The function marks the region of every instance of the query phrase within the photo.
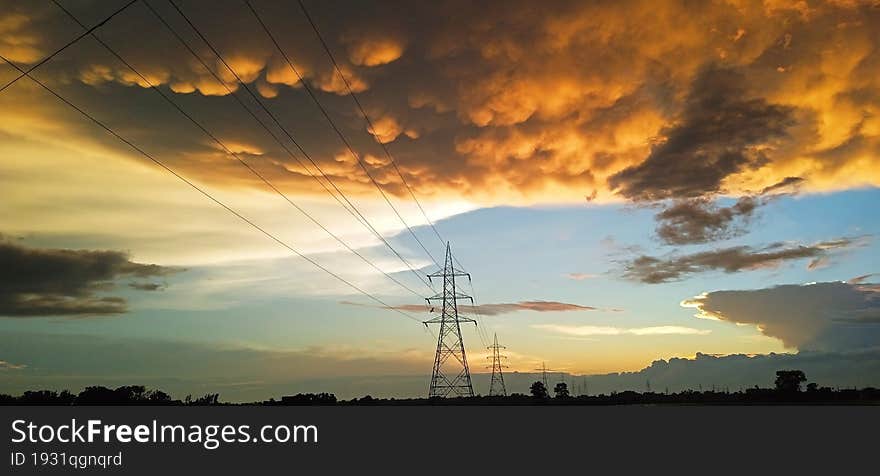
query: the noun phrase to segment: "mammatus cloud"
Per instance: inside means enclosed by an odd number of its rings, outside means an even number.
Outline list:
[[[112,315],[127,312],[126,300],[120,297],[100,295],[104,292],[112,290],[116,281],[123,278],[141,279],[166,275],[172,270],[160,266],[131,262],[125,253],[112,251],[29,248],[7,241],[0,241],[0,316],[15,317]],[[132,283],[132,287],[143,290],[155,290],[152,285]]]
[[[548,312],[594,311],[599,309],[594,307],[554,301],[522,301],[515,303],[507,303],[483,304],[475,306],[465,305],[459,305],[460,312],[470,313],[475,311],[479,314],[492,316],[521,311]],[[431,310],[424,305],[401,305],[399,306],[392,306],[389,308],[412,312],[425,312]],[[341,304],[356,305],[360,304],[347,301],[342,301]],[[436,306],[433,310],[437,311]]]
[[[628,335],[641,336],[664,335],[706,335],[712,331],[680,326],[655,326],[636,328],[628,328],[605,326],[579,326],[552,324],[538,324],[532,326],[532,328],[550,331],[556,333],[575,336],[611,336]]]
[[[825,282],[805,285],[782,285],[763,289],[735,291],[714,291],[683,301],[681,306],[696,308],[699,312],[696,317],[712,319],[740,324],[754,325],[765,335],[781,340],[785,346],[802,350],[843,351],[864,348],[875,348],[880,345],[880,291],[876,285],[841,282]]]
[[[14,8],[10,8],[0,16],[0,49],[6,57],[13,61],[32,63],[40,60],[45,53],[41,47],[42,40],[41,35],[34,30],[34,25],[31,16]]]
[[[537,10],[530,1],[474,3],[453,1],[419,5],[382,4],[370,9],[337,10],[317,2],[309,6],[348,78],[377,124],[373,138],[344,94],[346,90],[295,5],[267,1],[257,5],[302,74],[362,155],[380,156],[375,140],[391,143],[400,169],[420,196],[465,198],[484,204],[582,201],[586,195],[601,203],[619,197],[636,200],[696,198],[723,190],[735,197],[768,187],[787,177],[804,177],[805,192],[843,189],[880,183],[880,170],[873,159],[880,145],[877,112],[878,19],[872,2],[816,2],[746,6],[735,3],[678,4],[635,1],[605,3],[557,2]],[[40,77],[81,101],[99,117],[124,130],[138,130],[138,138],[194,178],[229,187],[262,187],[258,180],[245,180],[234,165],[142,86],[142,81],[96,46],[82,42],[38,70]],[[229,92],[195,61],[144,7],[136,5],[100,29],[98,34],[158,85],[169,90],[219,137],[261,149],[260,171],[289,192],[324,193],[233,101],[217,100]],[[305,95],[302,85],[241,3],[189,2],[184,7],[233,67],[275,110],[288,112],[283,119],[312,155],[351,194],[375,193],[354,161],[338,160],[344,149]],[[110,143],[23,80],[4,93],[1,122],[6,133],[43,140],[60,130],[66,140],[93,149]],[[0,13],[0,48],[3,54],[27,66],[77,34],[63,14],[36,1]],[[407,194],[390,163],[379,161],[372,166],[378,181],[400,197]],[[110,6],[96,2],[70,7],[76,15],[98,18]],[[236,83],[215,58],[194,45],[234,92]],[[154,41],[135,43],[126,40],[133,24]],[[175,26],[181,20],[166,4],[155,8]]]
[[[821,265],[835,252],[862,245],[866,238],[844,238],[820,242],[810,245],[794,245],[783,243],[775,243],[758,249],[748,246],[737,246],[683,255],[674,255],[660,258],[646,255],[642,255],[626,263],[623,276],[628,279],[653,284],[679,280],[693,274],[714,271],[722,271],[726,273],[767,268],[775,268],[787,261],[810,259],[808,267],[814,268]]]

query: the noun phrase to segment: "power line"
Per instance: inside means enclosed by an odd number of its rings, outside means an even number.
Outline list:
[[[300,81],[305,90],[318,107],[329,123],[331,127],[336,133],[370,180],[380,193],[388,205],[391,207],[395,214],[423,250],[439,268],[441,266],[407,223],[382,188],[371,174],[361,158],[355,151],[340,129],[336,125],[325,108],[296,68],[290,59],[251,4],[249,0],[245,0],[245,3],[253,14],[264,31],[285,60],[288,65]]]
[[[260,120],[226,84],[176,32],[149,4],[145,2],[150,9],[186,48],[227,91],[270,135],[288,154],[302,166],[304,170],[320,184],[336,201],[362,224],[400,259],[403,264],[433,292],[432,287],[369,221],[335,183],[300,145],[289,131],[268,108],[264,103],[248,86],[214,46],[179,7],[173,1],[169,2],[199,37],[203,41],[243,88],[247,91],[252,98],[303,155],[339,195],[335,194],[315,175],[307,167],[271,130],[264,122]],[[340,196],[345,203],[340,200]]]
[[[220,140],[174,101],[153,84],[111,47],[92,32],[92,37],[130,70],[139,77],[154,91],[197,127],[224,150],[287,202],[347,249],[369,265],[406,290],[420,297],[421,295],[378,267],[371,261],[348,245],[345,241],[328,229],[310,214],[294,202],[266,178],[230,149]],[[64,12],[75,22],[85,29],[85,27],[70,11],[66,9],[56,0],[52,0],[55,5]]]
[[[326,186],[317,176],[313,175],[305,165],[271,130],[262,120],[247,107],[244,103],[186,42],[146,0],[144,0],[144,4],[151,12],[224,88],[270,135],[283,148],[297,161],[304,170],[320,184],[350,213],[352,213]],[[285,194],[279,190],[266,178],[252,168],[225,146],[221,145],[225,149],[278,194],[343,246],[373,268],[397,284],[411,293],[421,297],[421,295],[386,272],[360,253],[295,203]],[[423,283],[423,278],[410,267],[410,268]],[[402,258],[392,247],[393,252]],[[405,260],[404,264],[409,265]]]
[[[426,221],[442,244],[446,243],[433,223],[428,216],[414,192],[413,188],[409,185],[385,143],[378,139],[375,128],[372,122],[361,103],[356,94],[351,87],[348,80],[343,73],[329,47],[305,6],[302,0],[298,0],[299,5],[304,15],[310,24],[318,39],[348,91],[350,96],[363,116],[366,122],[370,132],[381,146],[382,149],[414,200]]]
[[[137,2],[137,0],[132,0],[112,13],[102,21],[90,28],[88,28],[81,24],[80,25],[87,30],[73,39],[43,59],[26,70],[21,70],[19,75],[1,87],[0,88],[0,93],[15,83],[20,79],[50,60],[60,53],[86,36],[90,34],[108,22],[114,17],[128,8],[128,7]]]
[[[363,117],[370,132],[379,144],[418,207],[421,213],[441,243],[445,245],[446,241],[439,232],[421,204],[414,191],[407,181],[390,151],[384,142],[378,139],[373,123],[358,97],[354,91],[314,20],[302,0],[297,1],[304,15],[337,73],[342,80],[349,94]],[[483,326],[482,314],[474,302],[471,306],[478,321],[478,335],[484,346],[488,346],[487,342],[489,338]],[[466,270],[457,257],[453,256],[454,261],[462,270]],[[476,300],[475,292],[473,285],[469,282],[474,300]]]
[[[84,110],[77,106],[43,83],[30,75],[8,59],[0,55],[1,59],[29,78],[45,90],[78,112],[116,138],[179,179],[206,197],[255,229],[295,254],[336,279],[381,305],[388,306],[384,301],[362,289],[309,257],[258,225],[186,178],[159,160],[113,130],[108,126]],[[417,322],[422,321],[399,309],[392,309],[408,318]]]
[[[479,304],[476,303],[477,299],[476,298],[475,289],[471,281],[469,279],[469,286],[471,291],[471,295],[473,299],[471,306],[475,315],[475,317],[478,322],[478,333],[482,333],[481,337],[481,341],[488,341],[488,336],[484,327],[484,323],[487,319],[483,319],[483,314],[480,309]],[[495,326],[490,326],[492,331],[495,332]]]

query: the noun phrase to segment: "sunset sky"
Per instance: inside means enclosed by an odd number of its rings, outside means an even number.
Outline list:
[[[803,1],[322,2],[303,0],[343,72],[342,81],[297,2],[250,2],[284,52],[278,50],[242,1],[139,0],[35,70],[29,75],[184,178],[323,267],[391,306],[385,308],[269,238],[104,130],[25,75],[0,92],[0,392],[141,383],[185,393],[217,391],[231,399],[255,399],[314,389],[316,379],[347,383],[376,377],[375,395],[408,393],[393,379],[414,376],[428,381],[436,340],[418,321],[431,318],[420,297],[434,293],[414,275],[435,272],[436,265],[402,223],[408,223],[432,257],[441,262],[445,250],[406,185],[472,277],[483,332],[463,327],[473,373],[485,373],[488,339],[497,332],[513,371],[529,372],[542,365],[577,375],[637,371],[657,360],[700,355],[797,353],[845,383],[880,384],[880,226],[880,2],[855,0]],[[127,1],[58,1],[78,22],[52,2],[0,0],[0,56],[27,70],[96,24],[126,5]],[[338,188],[404,259],[397,256],[325,189]],[[306,213],[411,292],[354,255],[300,211]],[[401,221],[350,152],[356,153],[403,219]],[[22,74],[1,62],[0,88]],[[346,80],[374,125],[370,129],[348,92]],[[831,358],[858,361],[859,365],[822,364]],[[314,176],[312,160],[333,182]],[[310,92],[340,131],[334,132]]]

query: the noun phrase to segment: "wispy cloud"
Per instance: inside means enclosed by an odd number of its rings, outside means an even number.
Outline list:
[[[21,364],[14,364],[10,362],[2,360],[0,360],[0,371],[9,370],[19,370],[24,368],[28,366]]]
[[[729,273],[747,270],[774,268],[786,261],[810,259],[809,269],[814,269],[827,264],[829,257],[833,252],[864,245],[867,241],[867,237],[846,237],[817,243],[811,245],[776,243],[758,249],[747,246],[738,246],[663,258],[642,255],[625,264],[624,277],[630,279],[651,284],[680,280],[689,275],[708,271],[719,270]]]
[[[608,326],[577,326],[553,324],[537,324],[532,326],[533,328],[540,329],[562,334],[576,336],[610,336],[631,335],[640,336],[663,335],[706,335],[712,331],[680,326],[656,326],[632,328],[627,328]]]
[[[574,273],[568,273],[564,275],[566,278],[577,281],[581,281],[583,280],[597,278],[598,276],[597,274],[593,274],[576,272]]]
[[[594,311],[599,310],[599,308],[555,301],[546,301],[534,300],[532,301],[522,301],[515,303],[505,303],[485,304],[474,306],[461,306],[459,310],[468,311],[476,310],[479,314],[491,316],[521,311],[548,312]],[[430,309],[423,305],[410,305],[389,306],[388,309],[393,309],[411,312],[424,312]],[[352,305],[365,305],[349,301],[340,301],[341,304]],[[612,311],[618,311],[616,308]]]

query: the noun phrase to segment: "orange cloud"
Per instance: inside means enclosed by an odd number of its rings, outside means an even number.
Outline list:
[[[368,37],[363,37],[353,38],[349,37],[344,39],[348,44],[348,52],[350,61],[355,65],[372,67],[390,63],[400,58],[403,54],[405,48],[404,43],[394,38]]]
[[[31,17],[19,12],[9,11],[0,14],[0,49],[4,56],[15,62],[34,63],[40,60],[45,54],[40,36],[34,31]]]
[[[349,99],[344,82],[319,47],[310,29],[281,29],[282,20],[295,20],[292,12],[267,4],[266,15],[305,82],[312,86],[339,127],[362,156],[382,157],[375,143],[392,144],[397,165],[416,192],[425,198],[460,197],[482,205],[508,204],[605,202],[636,197],[625,190],[651,190],[644,198],[698,196],[705,194],[751,195],[790,176],[803,179],[800,191],[810,193],[880,185],[880,60],[877,17],[868,1],[802,3],[737,1],[684,6],[635,0],[613,4],[559,3],[540,9],[525,1],[484,4],[439,4],[397,11],[383,5],[357,15],[315,13],[339,62],[343,73],[371,115],[375,130],[370,131]],[[140,26],[162,47],[118,42],[118,34],[131,26],[131,18],[120,17],[99,32],[151,81],[187,98],[186,107],[222,135],[265,151],[261,171],[289,192],[325,193],[234,101],[213,101],[239,88],[231,74],[198,44],[192,44],[225,83],[220,84],[152,19]],[[300,80],[264,36],[253,35],[253,20],[238,6],[223,6],[204,29],[243,80],[266,100],[314,160],[351,194],[376,193],[356,162],[338,157],[343,146],[302,90]],[[112,82],[144,88],[144,81],[107,57],[79,51],[77,46],[43,67],[47,78],[72,93],[88,95],[91,103],[125,108],[137,95],[102,87]],[[145,105],[117,125],[134,129],[146,143],[174,144],[173,154],[187,172],[218,185],[256,184],[204,163],[216,164],[216,150],[204,147],[206,139],[168,119],[154,120],[163,104]],[[17,52],[19,62],[35,61],[43,43],[58,44],[71,36],[40,15],[22,10],[0,18],[0,44],[5,55]],[[393,194],[408,194],[390,161],[373,161],[370,172]],[[726,117],[711,116],[714,108],[728,112]],[[2,120],[16,112],[6,108]],[[734,99],[715,104],[717,97]]]

